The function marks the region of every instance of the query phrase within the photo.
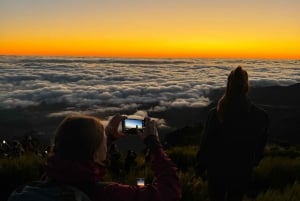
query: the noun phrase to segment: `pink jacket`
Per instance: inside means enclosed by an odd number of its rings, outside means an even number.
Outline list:
[[[148,184],[143,187],[134,186],[116,183],[110,183],[107,185],[93,185],[92,193],[88,193],[91,200],[96,201],[170,201],[176,201],[181,199],[181,189],[176,171],[177,169],[174,163],[171,161],[162,148],[158,147],[150,151],[150,155],[151,167],[155,175],[155,179],[152,184]],[[55,156],[48,159],[46,166],[46,173],[47,177],[61,183],[75,184],[78,183],[86,183],[95,184],[98,182],[102,181],[102,178],[105,173],[104,168],[90,161],[67,161]]]

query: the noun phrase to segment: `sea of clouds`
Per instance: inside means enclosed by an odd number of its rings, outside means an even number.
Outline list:
[[[101,112],[109,111],[114,112],[137,108],[144,104],[153,104],[152,111],[163,111],[171,108],[186,107],[203,107],[210,103],[208,95],[211,90],[224,87],[228,75],[231,70],[240,65],[248,71],[251,86],[291,85],[300,82],[300,60],[258,60],[218,59],[122,59],[98,58],[44,57],[15,57],[0,56],[0,108],[10,108],[34,106],[41,104],[66,103],[74,108],[92,108],[96,111]],[[66,111],[59,113],[49,115],[64,115]]]

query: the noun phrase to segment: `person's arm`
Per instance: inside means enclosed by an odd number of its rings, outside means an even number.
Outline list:
[[[196,166],[195,168],[196,176],[200,176],[200,177],[204,178],[204,174],[207,168],[208,159],[209,155],[208,150],[210,142],[211,135],[212,129],[212,124],[211,126],[214,117],[216,117],[215,114],[215,110],[213,110],[209,112],[204,128],[202,132],[201,140],[198,152],[197,151],[196,162]]]
[[[150,155],[151,167],[153,171],[156,178],[156,179],[152,184],[154,188],[158,190],[157,192],[159,195],[159,197],[162,198],[157,200],[165,200],[165,201],[169,200],[171,201],[180,200],[182,192],[181,193],[181,188],[177,174],[177,170],[176,166],[167,155],[161,147],[161,146],[157,139],[152,136],[150,136],[145,139],[145,143],[147,144],[150,149]]]
[[[107,187],[107,192],[110,196],[110,200],[115,201],[177,201],[181,199],[182,193],[181,188],[177,174],[177,170],[176,166],[167,155],[164,151],[159,141],[156,126],[154,121],[146,120],[146,127],[144,133],[140,134],[144,139],[144,143],[148,146],[150,150],[150,154],[151,168],[154,173],[155,178],[153,183],[146,185],[143,187],[119,184],[113,184],[109,187]]]

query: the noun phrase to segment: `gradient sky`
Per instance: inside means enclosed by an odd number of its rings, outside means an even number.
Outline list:
[[[62,55],[118,57],[243,57],[266,58],[300,58],[300,0],[294,0],[163,0],[0,0],[0,55]]]

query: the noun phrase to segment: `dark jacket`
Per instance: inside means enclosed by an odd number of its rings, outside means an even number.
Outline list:
[[[56,156],[48,159],[47,168],[47,177],[60,183],[64,183],[74,185],[83,191],[94,201],[148,201],[176,201],[181,199],[181,190],[176,172],[176,167],[163,150],[157,140],[152,137],[146,139],[146,144],[150,145],[151,167],[154,173],[156,179],[152,184],[146,185],[143,187],[133,186],[116,183],[110,183],[107,185],[97,185],[98,182],[101,182],[105,172],[102,167],[90,161],[65,161]]]
[[[242,103],[245,105],[240,105],[239,101],[233,102],[229,105],[223,122],[220,121],[217,115],[216,108],[212,109],[209,114],[202,136],[200,147],[197,156],[197,164],[198,162],[197,170],[199,175],[202,175],[206,169],[208,174],[208,175],[219,176],[228,176],[229,178],[238,177],[249,177],[254,166],[257,165],[262,158],[267,139],[269,122],[267,114],[261,109],[256,106],[247,99],[247,100]]]

